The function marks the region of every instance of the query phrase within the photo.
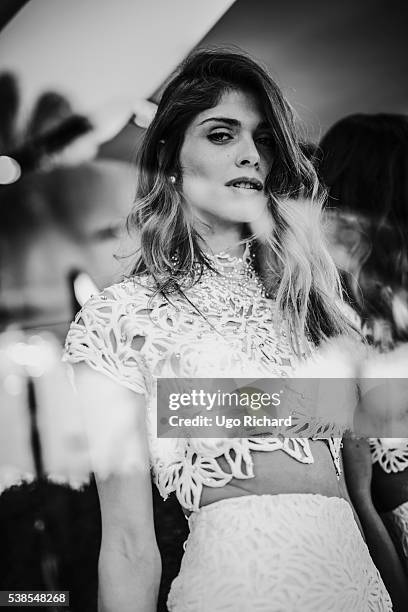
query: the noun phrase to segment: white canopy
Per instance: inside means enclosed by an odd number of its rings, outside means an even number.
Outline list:
[[[67,95],[77,111],[87,112],[108,104],[115,99],[134,98],[147,98],[157,89],[181,60],[201,39],[235,0],[119,0],[33,0],[24,7],[0,34],[0,70],[10,69],[19,74],[24,108],[31,106],[35,97],[46,89],[53,89]]]

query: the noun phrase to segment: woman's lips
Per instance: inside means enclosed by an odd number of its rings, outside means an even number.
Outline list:
[[[263,191],[263,183],[257,178],[251,177],[247,177],[238,177],[227,182],[226,186],[244,190],[249,191]]]

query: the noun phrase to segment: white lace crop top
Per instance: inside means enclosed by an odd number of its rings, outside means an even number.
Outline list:
[[[225,377],[246,378],[266,378],[290,376],[295,363],[295,358],[272,300],[267,297],[262,284],[254,270],[249,253],[242,259],[220,254],[213,259],[218,271],[206,270],[198,282],[182,294],[172,294],[169,302],[160,294],[155,294],[153,281],[147,276],[131,278],[112,286],[90,299],[78,314],[70,329],[66,343],[65,360],[72,363],[83,361],[139,394],[144,394],[147,408],[150,460],[154,479],[163,499],[174,491],[183,507],[198,511],[203,486],[220,487],[230,482],[232,478],[247,479],[255,477],[251,451],[283,451],[299,462],[310,464],[314,462],[308,438],[265,437],[216,439],[178,438],[158,438],[156,432],[156,414],[155,381],[158,377],[215,378]],[[333,437],[327,440],[328,424],[317,423],[313,425],[302,423],[302,433],[313,439],[326,439],[339,475],[341,440],[333,429]],[[229,468],[222,468],[217,459],[223,457]]]

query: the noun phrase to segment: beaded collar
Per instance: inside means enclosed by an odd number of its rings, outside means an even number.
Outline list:
[[[216,254],[206,254],[207,259],[211,262],[213,270],[206,268],[203,274],[212,278],[217,277],[230,288],[234,297],[238,295],[250,295],[254,297],[253,291],[254,287],[252,285],[252,291],[248,292],[248,281],[256,284],[258,290],[256,293],[263,297],[266,295],[263,284],[255,270],[253,262],[254,258],[251,248],[251,242],[246,242],[244,253],[242,256],[232,256],[227,252],[223,251]]]
[[[231,331],[231,326],[234,320],[236,328],[234,334],[240,329],[246,334],[249,320],[253,318],[258,310],[268,311],[272,317],[273,306],[266,293],[264,286],[253,265],[253,255],[251,251],[251,244],[248,240],[242,257],[233,256],[224,251],[214,254],[206,252],[206,256],[213,268],[205,268],[202,272],[198,282],[189,288],[187,292],[182,294],[193,309],[200,314],[210,327],[225,339],[231,335],[227,330]],[[212,320],[208,319],[210,314]]]

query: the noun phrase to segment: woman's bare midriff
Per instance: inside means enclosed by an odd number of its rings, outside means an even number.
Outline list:
[[[313,464],[305,464],[296,460],[281,450],[263,452],[259,451],[252,451],[254,478],[240,479],[233,478],[227,485],[217,488],[204,486],[200,503],[200,508],[225,499],[242,496],[271,494],[269,495],[294,493],[305,494],[318,494],[329,497],[337,497],[345,499],[351,506],[354,512],[347,490],[343,474],[338,479],[331,454],[327,445],[324,441],[309,441],[314,460]],[[228,465],[224,459],[220,458],[218,462],[225,471],[229,471]],[[184,513],[188,516],[192,513],[184,508]],[[360,527],[356,514],[354,513],[357,523]]]

